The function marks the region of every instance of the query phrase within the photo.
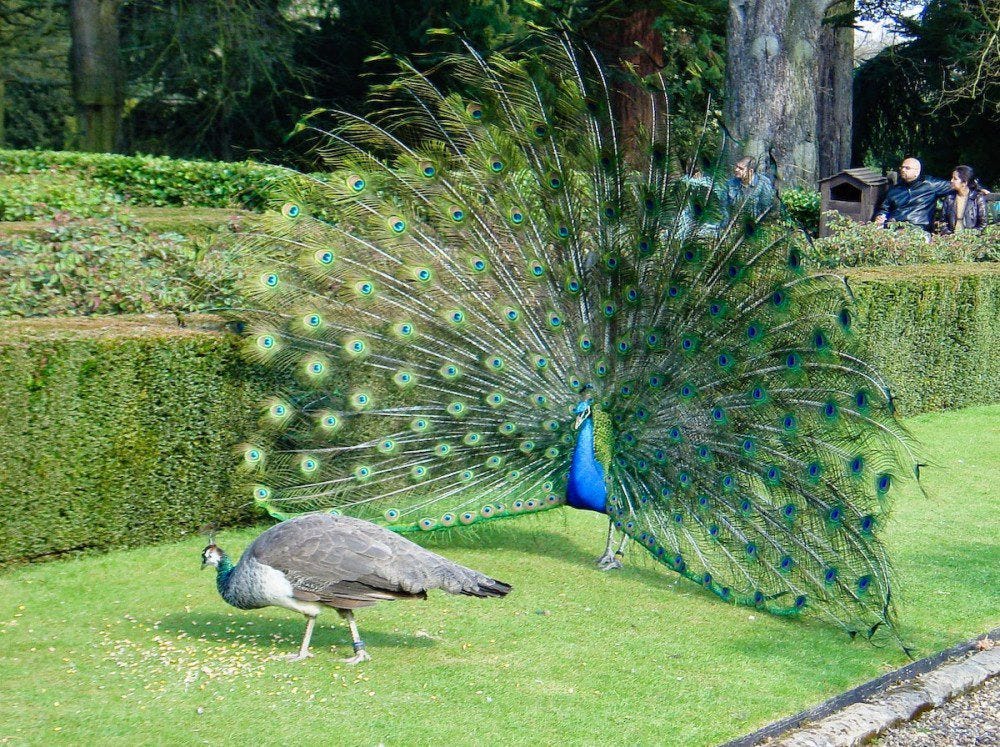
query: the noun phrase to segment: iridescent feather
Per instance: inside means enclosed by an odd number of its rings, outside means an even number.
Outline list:
[[[806,267],[799,238],[779,221],[736,208],[726,224],[713,224],[714,181],[679,174],[668,137],[667,102],[660,90],[648,90],[651,120],[627,155],[611,115],[611,93],[603,70],[589,50],[552,36],[532,56],[484,58],[471,48],[449,60],[449,71],[463,94],[447,93],[405,60],[394,82],[379,92],[382,115],[377,122],[340,112],[336,129],[322,132],[329,172],[321,178],[290,174],[281,208],[265,215],[246,246],[251,262],[247,346],[254,356],[286,371],[287,390],[266,402],[260,438],[243,451],[257,501],[279,519],[316,508],[381,520],[399,532],[474,524],[562,506],[572,479],[588,490],[590,508],[608,513],[612,528],[645,548],[655,559],[725,599],[781,614],[813,612],[854,632],[871,633],[892,617],[889,565],[880,537],[893,484],[911,473],[906,435],[894,419],[885,381],[858,355],[844,284]]]

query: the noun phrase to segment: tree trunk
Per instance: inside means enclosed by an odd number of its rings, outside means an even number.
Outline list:
[[[828,0],[730,0],[727,34],[727,54],[725,120],[730,133],[738,141],[731,145],[728,155],[733,162],[743,155],[757,158],[763,171],[776,170],[779,186],[815,188],[818,164],[816,98],[817,71],[820,30]]]
[[[647,76],[663,68],[663,40],[652,25],[659,15],[657,8],[641,2],[625,3],[633,7],[617,12],[615,16],[599,26],[600,37],[593,39],[594,46],[605,60],[622,67],[630,67],[640,76]],[[636,153],[639,130],[651,121],[652,113],[649,96],[629,81],[615,81],[613,85],[613,115],[620,128],[619,132],[626,156],[640,161],[646,154]]]
[[[6,94],[5,90],[6,84],[6,79],[0,74],[0,148],[5,147],[5,125],[6,103]]]
[[[824,178],[851,167],[851,156],[853,117],[853,74],[854,32],[852,26],[832,23],[824,23],[820,35],[819,74],[817,93],[817,106],[818,178]],[[828,13],[828,18],[849,14],[854,8],[854,0],[843,0],[832,5]]]
[[[72,87],[78,122],[80,148],[85,151],[112,152],[117,144],[123,105],[123,90],[119,51],[118,16],[122,0],[70,0],[70,12],[72,43],[70,56],[71,62]]]

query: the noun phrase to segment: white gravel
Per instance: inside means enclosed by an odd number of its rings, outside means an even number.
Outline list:
[[[1000,676],[994,676],[977,688],[921,715],[916,719],[892,729],[873,743],[879,747],[965,747],[978,746],[1000,747]]]

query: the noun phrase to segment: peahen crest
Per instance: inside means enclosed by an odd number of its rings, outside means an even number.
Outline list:
[[[281,208],[265,215],[246,247],[251,261],[247,346],[252,355],[284,370],[287,388],[264,404],[260,438],[242,452],[257,502],[278,518],[320,508],[376,520],[404,532],[480,523],[570,505],[608,513],[614,530],[641,545],[659,562],[726,599],[785,615],[812,611],[854,632],[870,633],[891,618],[890,575],[880,536],[894,482],[908,473],[906,436],[892,416],[887,387],[859,356],[843,284],[806,269],[801,240],[780,221],[737,204],[721,223],[716,182],[678,173],[669,138],[667,103],[661,90],[647,90],[653,116],[637,142],[623,143],[611,115],[611,95],[604,71],[590,51],[553,35],[532,55],[482,57],[471,48],[448,61],[459,93],[446,93],[405,60],[392,84],[381,91],[378,122],[343,113],[322,146],[330,171],[321,178],[291,174]]]

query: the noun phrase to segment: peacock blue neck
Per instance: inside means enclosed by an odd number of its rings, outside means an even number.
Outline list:
[[[595,453],[595,429],[593,416],[587,418],[579,428],[569,472],[567,488],[567,504],[578,509],[606,513],[607,492],[604,467],[598,460]]]
[[[224,598],[229,585],[229,580],[234,569],[234,565],[227,554],[223,553],[221,558],[217,567],[217,576],[216,580],[218,591]]]

